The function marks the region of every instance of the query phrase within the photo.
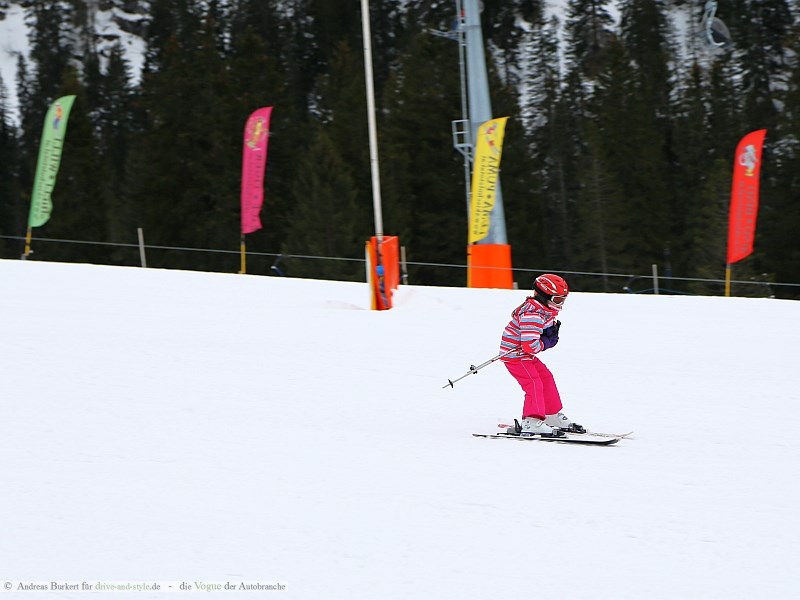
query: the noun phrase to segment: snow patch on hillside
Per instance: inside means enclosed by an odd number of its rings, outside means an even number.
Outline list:
[[[98,50],[101,60],[101,67],[105,69],[105,61],[112,46],[119,42],[130,67],[129,72],[133,86],[139,82],[143,66],[146,47],[143,38],[125,29],[141,29],[147,17],[126,12],[115,6],[108,9],[96,11],[94,15],[94,26]],[[19,3],[11,3],[5,13],[5,18],[0,21],[0,73],[5,91],[7,116],[12,123],[18,124],[20,111],[19,99],[17,91],[17,73],[19,56],[29,61],[31,48],[29,38],[29,28],[26,22],[26,10]],[[126,28],[121,27],[121,23],[127,23]],[[27,69],[32,70],[35,66],[29,65]]]
[[[6,97],[6,109],[11,120],[15,122],[19,113],[19,106],[16,77],[18,60],[20,56],[29,59],[30,47],[28,39],[28,30],[25,20],[25,10],[17,4],[11,4],[5,14],[5,18],[0,23],[0,74]]]

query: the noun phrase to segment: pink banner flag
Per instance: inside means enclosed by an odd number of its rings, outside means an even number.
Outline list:
[[[261,229],[260,212],[263,204],[264,192],[264,175],[267,157],[270,118],[273,107],[263,107],[253,112],[247,120],[244,132],[241,195],[241,218],[242,234],[248,234]]]
[[[733,173],[732,191],[729,218],[729,229],[727,259],[727,264],[732,264],[750,255],[753,251],[756,224],[759,202],[759,188],[762,151],[766,130],[762,129],[750,133],[740,140],[736,150]]]

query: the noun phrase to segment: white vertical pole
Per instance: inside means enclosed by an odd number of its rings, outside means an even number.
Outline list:
[[[654,288],[654,294],[657,295],[659,294],[658,271],[658,269],[657,264],[652,264],[652,272]]]
[[[147,267],[146,260],[143,232],[142,228],[137,228],[139,247],[140,254],[141,266],[145,268]]]
[[[382,242],[383,232],[383,227],[381,203],[379,167],[377,142],[373,73],[371,42],[371,33],[368,0],[361,0],[362,22],[362,31],[364,54],[369,137],[371,171],[375,228],[375,234],[379,244]]]

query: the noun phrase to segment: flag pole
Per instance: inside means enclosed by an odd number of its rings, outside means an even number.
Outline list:
[[[245,236],[246,235],[242,234],[240,240],[240,256],[241,254],[240,261],[240,274],[246,274],[246,247]]]
[[[727,262],[725,273],[725,297],[730,297],[731,287],[731,264]]]
[[[31,252],[32,230],[32,226],[28,226],[25,240],[25,244],[24,253],[21,258],[22,260],[26,260]]]
[[[380,246],[383,240],[382,199],[381,195],[376,121],[371,40],[371,31],[368,0],[361,0],[363,49],[364,55],[368,128],[368,133],[372,188],[375,234],[377,240],[378,256],[378,264],[380,264]]]

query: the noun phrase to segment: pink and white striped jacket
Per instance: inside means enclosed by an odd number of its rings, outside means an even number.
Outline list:
[[[539,339],[543,330],[554,324],[558,311],[545,306],[530,296],[524,302],[512,312],[512,318],[502,333],[500,352],[504,353],[517,348],[517,352],[512,352],[500,360],[505,361],[516,361],[524,359],[530,359],[531,355],[521,350],[522,343],[530,342],[533,353],[537,354],[545,349]]]

